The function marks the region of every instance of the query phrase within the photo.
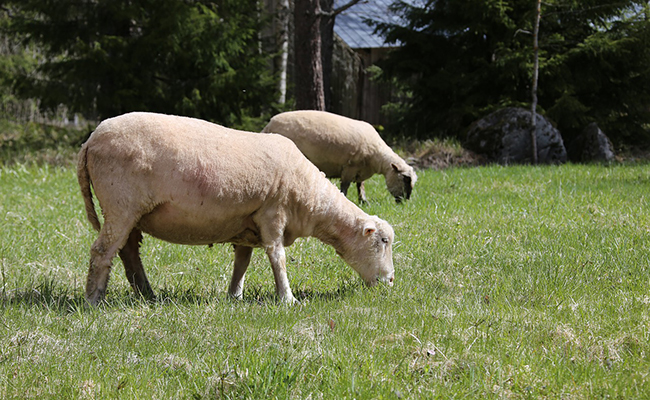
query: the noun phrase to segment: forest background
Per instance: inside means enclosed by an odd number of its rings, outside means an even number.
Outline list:
[[[294,5],[292,1],[184,0],[0,0],[1,53],[0,62],[0,95],[2,119],[34,120],[34,115],[48,115],[47,121],[80,119],[93,125],[100,120],[134,110],[187,115],[242,129],[257,130],[276,112],[297,108],[327,108],[327,104],[310,101],[328,90],[327,77],[331,68],[326,47],[331,45],[331,27],[338,13],[353,9],[361,1],[301,0]],[[388,139],[463,138],[468,125],[490,112],[508,106],[530,107],[534,68],[533,34],[538,1],[532,0],[410,0],[391,3],[392,23],[368,20],[394,49],[371,70],[376,79],[391,83],[396,89],[392,99],[383,109],[391,122],[381,133]],[[597,122],[618,148],[645,147],[650,143],[650,4],[644,0],[550,0],[542,3],[539,36],[539,79],[537,111],[555,122],[566,142],[579,133],[589,122]],[[305,81],[303,75],[312,65],[321,69]],[[288,38],[289,31],[296,32],[296,41]]]

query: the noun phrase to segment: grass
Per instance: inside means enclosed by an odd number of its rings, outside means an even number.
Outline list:
[[[287,251],[291,286],[302,304],[291,308],[276,304],[271,269],[263,253],[255,250],[242,301],[229,301],[225,293],[232,267],[232,252],[227,244],[210,248],[171,245],[146,236],[142,259],[159,300],[148,304],[133,295],[116,258],[106,303],[96,309],[85,306],[83,295],[89,250],[95,234],[86,222],[73,168],[15,165],[0,170],[0,398],[296,398],[300,399],[497,398],[647,398],[650,394],[650,302],[648,265],[650,169],[645,165],[463,168],[420,172],[413,199],[395,206],[379,176],[366,183],[371,203],[363,208],[393,223],[396,233],[394,252],[396,283],[393,288],[364,289],[355,273],[331,249],[312,239],[300,239]]]

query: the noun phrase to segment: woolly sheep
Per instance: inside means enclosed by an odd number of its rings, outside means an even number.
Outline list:
[[[128,280],[135,292],[151,299],[154,295],[143,268],[139,253],[142,231],[167,242],[196,245],[229,242],[235,245],[234,269],[228,293],[237,299],[242,296],[244,277],[254,247],[265,248],[274,274],[277,295],[282,302],[296,302],[287,279],[285,249],[299,237],[313,236],[334,247],[339,255],[371,286],[380,281],[392,285],[394,274],[392,257],[393,229],[387,222],[375,216],[369,216],[351,202],[303,156],[293,142],[278,135],[266,135],[237,131],[197,119],[149,113],[130,113],[103,121],[80,150],[77,173],[88,219],[99,234],[92,246],[85,296],[88,302],[95,305],[104,299],[113,257],[117,254],[122,259]],[[103,211],[104,225],[100,225],[92,197],[91,185]]]
[[[395,153],[381,138],[373,126],[365,122],[322,111],[292,111],[279,114],[271,119],[262,132],[280,134],[294,141],[304,155],[330,178],[341,178],[341,191],[346,194],[351,182],[356,182],[360,203],[367,201],[363,182],[378,172],[384,175],[388,190],[398,203],[405,199],[409,199],[417,177],[414,169]]]

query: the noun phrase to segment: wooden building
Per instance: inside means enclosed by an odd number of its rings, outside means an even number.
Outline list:
[[[390,46],[385,43],[383,37],[374,33],[374,28],[366,23],[367,20],[386,21],[390,18],[398,18],[389,12],[389,7],[393,0],[364,0],[336,16],[334,27],[334,44],[330,85],[329,111],[354,118],[364,120],[375,125],[387,125],[387,117],[381,111],[383,106],[392,99],[393,94],[391,85],[378,83],[371,79],[372,75],[368,68],[384,57],[390,50]],[[279,73],[281,82],[278,88],[280,94],[279,103],[294,95],[293,79],[295,66],[293,60],[293,0],[264,0],[267,15],[272,16],[270,25],[261,34],[261,49],[269,53],[284,54],[285,58],[277,55],[269,66]],[[334,0],[334,9],[348,2],[350,0]]]
[[[374,0],[366,2],[363,1],[345,11],[336,17],[334,28],[335,33],[332,78],[332,92],[331,111],[339,114],[366,121],[374,125],[386,125],[388,117],[382,112],[382,107],[390,101],[394,95],[391,85],[372,80],[372,74],[369,68],[385,57],[390,50],[390,46],[386,44],[383,37],[374,33],[374,27],[367,24],[366,20],[384,21],[397,18],[389,12],[389,6],[393,0]],[[345,3],[345,0],[337,0],[334,4]]]

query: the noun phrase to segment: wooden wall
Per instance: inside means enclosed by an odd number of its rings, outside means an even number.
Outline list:
[[[389,49],[352,49],[343,42],[339,37],[335,35],[334,46],[332,81],[332,91],[331,112],[366,121],[374,125],[386,125],[389,121],[381,112],[381,107],[391,99],[391,85],[384,83],[379,83],[371,80],[367,68],[385,56]]]

